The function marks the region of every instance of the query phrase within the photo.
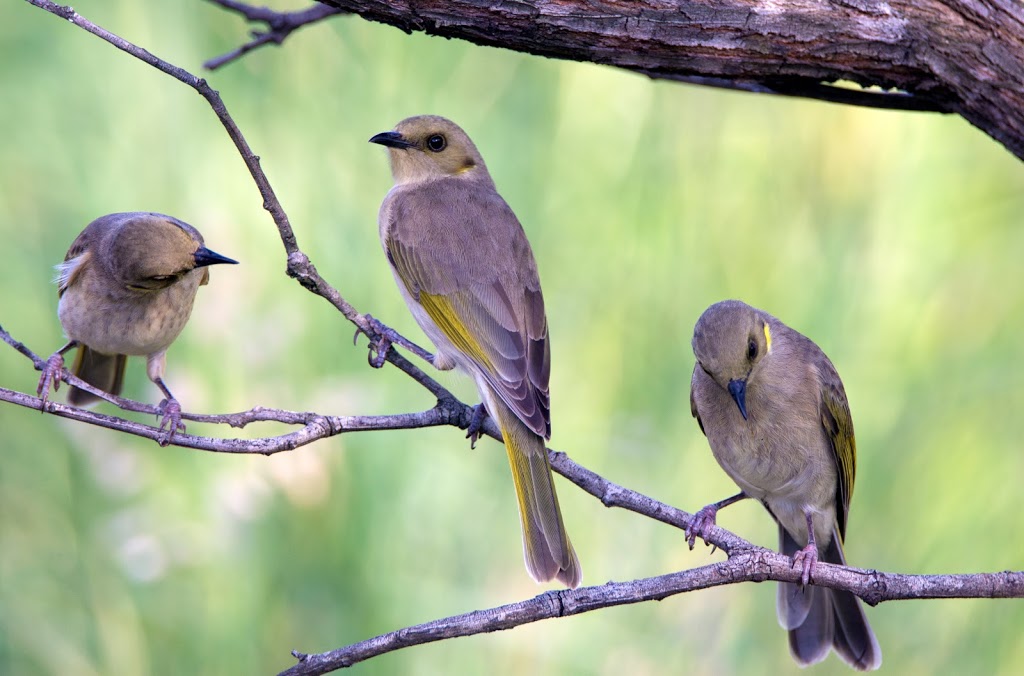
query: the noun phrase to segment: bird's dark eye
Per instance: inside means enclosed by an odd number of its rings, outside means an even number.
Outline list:
[[[439,152],[445,149],[447,145],[447,142],[444,136],[439,134],[431,135],[427,140],[427,147],[434,152]]]
[[[756,358],[758,351],[758,346],[754,340],[750,340],[747,347],[747,356],[748,360],[752,360]]]

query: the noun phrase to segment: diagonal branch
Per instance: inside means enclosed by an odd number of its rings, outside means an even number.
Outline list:
[[[334,16],[349,14],[347,11],[321,4],[314,5],[304,10],[289,12],[278,12],[265,7],[256,7],[232,0],[207,0],[225,9],[238,13],[250,22],[264,23],[267,30],[252,30],[250,41],[227,53],[207,61],[202,65],[209,70],[215,70],[243,56],[249,52],[269,44],[279,45],[296,30]]]
[[[670,574],[625,582],[611,582],[599,586],[545,592],[529,600],[436,620],[408,627],[341,648],[318,654],[292,653],[300,661],[278,676],[313,676],[348,667],[371,658],[401,649],[443,640],[509,629],[541,620],[570,616],[612,607],[650,601],[659,601],[678,594],[729,584],[766,581],[799,582],[802,571],[791,566],[789,557],[748,543],[725,561]],[[904,575],[845,567],[819,562],[814,572],[815,584],[853,592],[873,605],[883,601],[934,598],[1024,598],[1024,571],[965,575]]]

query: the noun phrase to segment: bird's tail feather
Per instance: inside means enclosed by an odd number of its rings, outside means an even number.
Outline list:
[[[544,440],[525,426],[504,403],[493,396],[492,411],[501,429],[508,455],[520,509],[525,561],[530,575],[540,583],[556,578],[570,588],[576,588],[581,582],[581,569],[578,559],[566,533],[559,506]]]
[[[80,345],[77,350],[76,357],[71,370],[72,374],[99,389],[118,396],[122,390],[126,361],[126,355],[108,355],[97,352],[84,345]],[[75,406],[84,406],[100,401],[99,397],[79,388],[71,386],[67,396],[68,403]]]
[[[828,590],[835,616],[835,633],[832,646],[843,660],[856,669],[865,671],[876,669],[881,665],[882,657],[880,647],[865,615],[863,606],[857,596],[849,592],[837,590]],[[835,530],[822,559],[827,562],[846,566],[841,540]]]
[[[848,664],[858,670],[873,670],[881,666],[881,650],[871,629],[859,599],[852,593],[813,586],[803,588],[793,583],[780,583],[777,600],[777,612],[780,624],[789,631],[790,650],[795,660],[804,667],[825,659],[831,647]],[[821,561],[841,565],[846,565],[838,532],[834,530],[828,546],[820,556]],[[780,524],[780,548],[783,554],[792,557],[801,547]]]
[[[779,583],[777,594],[777,615],[779,623],[784,629],[792,630],[804,624],[810,612],[814,595],[808,592],[815,588],[803,589],[800,584],[786,583]],[[785,555],[791,557],[801,548],[780,523],[779,530],[780,551]]]

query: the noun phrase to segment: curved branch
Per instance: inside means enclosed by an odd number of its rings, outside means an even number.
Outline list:
[[[409,32],[416,31],[549,57],[611,65],[658,78],[754,92],[778,94],[877,107],[957,113],[1024,159],[1024,5],[1013,0],[849,0],[842,2],[799,0],[753,3],[748,0],[697,0],[624,2],[590,0],[320,0],[326,4]],[[839,81],[854,83],[872,91],[833,86]]]

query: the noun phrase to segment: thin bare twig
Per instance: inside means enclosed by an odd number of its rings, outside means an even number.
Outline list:
[[[179,446],[214,452],[269,455],[294,449],[320,439],[347,432],[415,428],[450,425],[465,429],[469,424],[473,409],[461,402],[445,389],[438,388],[436,407],[422,412],[372,416],[332,416],[310,412],[297,412],[264,407],[257,407],[243,412],[224,414],[198,414],[181,412],[184,420],[242,428],[253,422],[274,422],[303,426],[302,430],[280,436],[249,439],[227,439],[195,436],[182,433],[175,434],[171,443]],[[0,400],[67,418],[134,435],[159,441],[165,438],[165,433],[155,427],[59,403],[0,387]],[[61,381],[93,393],[124,410],[160,416],[162,412],[157,407],[106,393],[83,381],[64,369],[61,375]],[[45,361],[0,326],[0,340],[10,345],[33,362],[36,370],[42,370]],[[483,431],[493,438],[500,440],[500,433],[493,423]],[[408,364],[409,368],[422,374],[414,365]]]
[[[331,416],[307,413],[299,413],[259,407],[243,412],[223,415],[189,416],[190,420],[231,424],[238,427],[252,421],[296,423],[296,419],[303,418],[302,429],[284,435],[247,439],[228,439],[196,436],[182,432],[174,434],[172,445],[219,453],[271,455],[283,451],[289,451],[321,439],[347,432],[420,428],[447,425],[458,425],[459,413],[440,401],[434,408],[422,412],[371,416]],[[155,427],[47,400],[46,412],[62,417],[157,441],[165,437],[166,433]],[[0,387],[0,400],[41,411],[43,404],[41,398]]]
[[[227,53],[204,62],[203,67],[209,70],[215,70],[243,56],[249,52],[268,44],[279,45],[296,30],[334,16],[350,14],[350,12],[323,4],[316,4],[304,10],[289,12],[278,12],[265,7],[257,7],[232,0],[207,0],[212,3],[241,15],[250,22],[265,23],[266,30],[252,30],[250,41]]]

